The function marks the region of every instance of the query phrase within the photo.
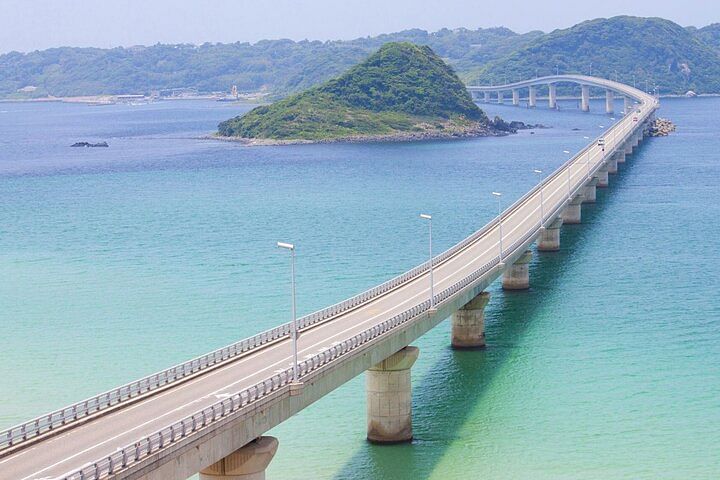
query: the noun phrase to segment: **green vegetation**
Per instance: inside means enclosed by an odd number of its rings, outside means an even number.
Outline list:
[[[687,28],[689,31],[694,34],[697,39],[716,49],[716,50],[720,52],[720,23],[715,23],[699,29],[692,27]]]
[[[496,83],[555,72],[556,66],[564,73],[591,73],[600,76],[614,78],[643,87],[659,85],[661,93],[682,93],[691,89],[701,93],[720,93],[720,23],[701,28],[683,27],[659,18],[616,17],[608,19],[598,19],[546,34],[536,31],[519,35],[505,28],[442,30],[432,33],[417,29],[347,41],[316,41],[266,40],[255,43],[138,46],[127,48],[56,48],[24,54],[16,52],[0,55],[0,97],[28,97],[144,93],[173,88],[194,88],[201,92],[227,91],[236,84],[241,92],[266,92],[276,99],[317,85],[342,73],[388,42],[407,42],[429,46],[458,72],[460,78],[469,83]],[[36,91],[17,92],[27,86],[36,86]]]
[[[320,140],[355,136],[388,135],[400,132],[425,132],[468,127],[474,124],[487,125],[487,117],[473,102],[463,84],[450,67],[427,46],[420,47],[409,43],[387,43],[377,52],[339,77],[323,84],[270,105],[258,107],[244,115],[219,124],[219,135],[256,139],[295,140]]]
[[[713,37],[713,32],[717,32],[717,27],[692,31],[665,19],[622,16],[608,19],[598,19],[581,23],[569,29],[558,30],[536,39],[528,45],[501,59],[493,61],[477,71],[482,83],[497,83],[553,74],[557,69],[562,73],[581,73],[614,79],[651,90],[657,85],[661,93],[682,94],[690,90],[700,93],[720,93],[720,52],[705,42]]]
[[[202,92],[229,91],[232,84],[246,92],[266,91],[277,97],[302,90],[337,76],[362,60],[385,43],[403,41],[429,46],[452,65],[464,71],[511,52],[542,33],[536,32],[519,35],[505,28],[472,30],[460,29],[451,30],[445,29],[432,33],[417,29],[348,41],[317,41],[265,40],[252,44],[247,43],[191,45],[187,44],[105,49],[93,48],[56,48],[24,54],[16,52],[0,55],[0,97],[14,95],[18,89],[31,85],[39,88],[31,96],[62,96],[141,93],[181,87],[192,87]]]

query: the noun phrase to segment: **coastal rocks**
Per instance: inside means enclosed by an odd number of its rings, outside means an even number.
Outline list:
[[[549,127],[539,124],[527,124],[523,122],[519,121],[512,121],[508,122],[504,120],[500,117],[496,116],[493,120],[489,122],[491,128],[495,130],[500,132],[513,133],[517,133],[518,130],[541,129],[547,128]]]
[[[668,119],[661,118],[657,118],[649,125],[648,136],[655,137],[668,136],[672,132],[676,131],[676,126]]]
[[[77,142],[71,145],[71,147],[109,147],[109,145],[107,142],[103,141],[103,142],[96,143],[84,142]]]

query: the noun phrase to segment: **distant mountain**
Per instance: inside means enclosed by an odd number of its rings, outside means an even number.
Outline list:
[[[466,88],[451,68],[428,47],[405,43],[386,43],[376,53],[341,76],[323,84],[270,105],[258,107],[244,115],[219,124],[219,134],[223,136],[270,140],[311,140],[361,139],[365,137],[391,137],[405,133],[422,138],[461,135],[471,130],[475,133],[488,127],[488,119],[472,100]]]
[[[558,70],[568,73],[591,73],[607,77],[618,79],[641,87],[659,85],[661,93],[682,93],[690,89],[703,93],[720,93],[718,69],[720,50],[720,23],[701,28],[683,28],[667,20],[656,18],[616,17],[609,19],[598,19],[546,34],[538,31],[518,34],[506,28],[440,30],[432,33],[417,29],[346,41],[316,41],[266,40],[255,43],[141,46],[109,49],[64,47],[26,53],[11,52],[0,56],[0,97],[30,97],[142,93],[175,88],[194,88],[201,92],[229,91],[233,84],[242,92],[267,92],[275,99],[317,85],[342,73],[388,42],[407,42],[428,46],[454,68],[465,83],[497,83],[529,76],[551,74]]]
[[[608,19],[598,19],[584,22],[568,29],[558,30],[542,36],[503,58],[492,61],[477,71],[482,83],[496,83],[552,74],[556,72],[589,74],[612,79],[650,89],[657,85],[662,93],[673,93],[680,94],[690,90],[702,93],[720,92],[720,53],[706,42],[715,38],[717,27],[707,27],[694,32],[665,19],[622,16]]]
[[[432,33],[416,29],[347,41],[316,41],[266,40],[251,44],[247,43],[190,45],[186,44],[107,49],[91,48],[56,48],[24,54],[16,52],[0,55],[0,96],[17,95],[19,89],[30,85],[38,88],[25,95],[40,96],[50,95],[59,96],[139,93],[181,87],[191,87],[203,92],[228,91],[232,85],[237,85],[240,91],[267,91],[277,96],[301,90],[335,77],[360,61],[387,42],[405,41],[429,46],[452,65],[463,71],[510,53],[543,33],[533,32],[520,35],[505,28],[491,28],[474,30],[460,29],[451,30],[445,29]]]

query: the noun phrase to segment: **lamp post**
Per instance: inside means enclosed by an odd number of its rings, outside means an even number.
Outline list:
[[[289,243],[279,242],[278,241],[277,246],[290,251],[291,255],[291,286],[292,308],[292,322],[291,333],[293,352],[293,382],[299,382],[298,359],[298,347],[297,349],[298,332],[296,314],[295,274],[295,246]]]
[[[502,263],[504,254],[503,247],[503,239],[502,222],[501,199],[502,193],[498,192],[492,192],[493,196],[497,197],[498,207],[498,220],[500,240],[499,242],[500,254],[500,263]]]
[[[568,189],[567,198],[568,202],[570,201],[571,197],[571,189],[570,182],[571,176],[570,172],[571,168],[571,165],[569,165],[567,171],[568,172],[567,179],[567,183]],[[570,151],[564,149],[563,153],[568,154],[570,154]]]
[[[430,308],[433,309],[434,307],[434,290],[433,267],[433,261],[432,238],[432,216],[428,214],[420,214],[421,218],[428,220],[429,226],[429,248],[430,266],[429,270],[430,276]]]
[[[534,169],[533,172],[539,175],[541,179],[540,194],[541,205],[541,209],[540,228],[544,227],[544,210],[543,187],[542,183],[543,179],[543,174],[542,170],[536,169]]]

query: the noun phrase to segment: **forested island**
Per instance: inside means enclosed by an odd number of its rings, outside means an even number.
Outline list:
[[[220,123],[218,134],[222,137],[239,139],[249,143],[262,144],[341,141],[414,140],[436,138],[451,138],[505,134],[507,129],[500,130],[473,101],[465,86],[452,69],[427,46],[393,42],[385,44],[374,54],[339,77],[270,105],[257,107],[246,114]]]
[[[720,93],[720,23],[701,28],[683,27],[665,19],[622,16],[592,20],[548,33],[536,31],[519,34],[505,28],[440,30],[432,33],[417,29],[345,41],[320,41],[264,40],[253,44],[239,42],[230,44],[212,43],[120,47],[111,49],[62,47],[26,53],[12,52],[0,55],[0,97],[21,99],[94,95],[151,94],[182,88],[200,92],[229,92],[233,84],[242,92],[258,92],[274,100],[321,83],[342,73],[388,42],[408,42],[429,46],[456,70],[466,84],[495,84],[558,72],[591,74],[650,89],[657,86],[662,94],[683,94],[690,90],[699,93]]]

